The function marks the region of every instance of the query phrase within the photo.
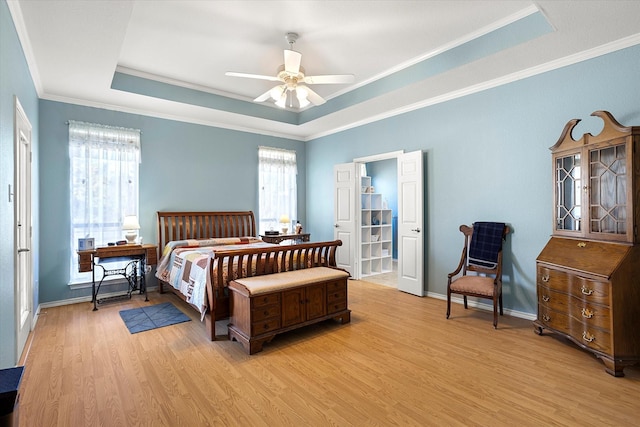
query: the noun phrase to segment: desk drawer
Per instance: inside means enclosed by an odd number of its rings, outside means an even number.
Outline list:
[[[548,307],[543,305],[538,305],[538,321],[551,329],[568,335],[574,338],[577,342],[590,348],[596,350],[606,353],[610,353],[612,348],[610,331],[606,329],[600,329],[592,322],[574,318],[566,314],[552,310]]]
[[[545,309],[567,314],[572,318],[577,321],[593,327],[609,330],[611,323],[611,310],[607,305],[595,304],[573,296],[559,292],[540,286],[538,286],[538,300],[539,306]]]
[[[78,251],[78,258],[79,272],[88,272],[92,271],[92,252],[86,251]]]
[[[537,282],[539,286],[560,292],[566,293],[583,300],[593,303],[609,305],[610,283],[606,281],[599,281],[547,267],[539,265],[537,267]]]
[[[155,247],[146,250],[146,265],[151,266],[157,265],[158,261],[157,256],[157,250]]]
[[[80,262],[78,272],[82,273],[83,272],[88,272],[92,271],[92,264],[89,260],[89,262]]]

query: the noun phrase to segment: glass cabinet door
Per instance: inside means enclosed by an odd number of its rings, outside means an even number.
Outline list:
[[[598,111],[591,114],[604,120],[604,128],[596,135],[587,132],[579,139],[574,139],[572,135],[574,128],[581,120],[575,119],[568,122],[556,144],[550,148],[552,153],[553,192],[554,196],[552,208],[553,234],[570,238],[578,239],[636,244],[640,245],[640,177],[640,126],[626,127],[620,124],[607,111]]]
[[[588,233],[606,233],[614,235],[627,235],[627,157],[625,143],[604,148],[589,150],[589,228]]]
[[[581,188],[581,157],[580,152],[555,158],[555,219],[555,227],[556,231],[572,231],[576,232],[581,230],[581,199],[582,195]]]

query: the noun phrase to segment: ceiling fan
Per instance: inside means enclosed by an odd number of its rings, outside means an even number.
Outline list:
[[[291,107],[304,108],[310,104],[317,105],[325,104],[325,100],[305,84],[344,84],[353,82],[355,77],[351,74],[341,75],[327,75],[307,76],[304,69],[301,65],[302,54],[293,50],[293,45],[299,37],[298,33],[289,32],[284,36],[290,46],[290,50],[284,50],[284,64],[278,68],[276,76],[272,76],[234,72],[226,72],[225,75],[230,76],[282,82],[253,100],[256,102],[264,102],[270,98],[274,100],[276,105],[282,108]]]

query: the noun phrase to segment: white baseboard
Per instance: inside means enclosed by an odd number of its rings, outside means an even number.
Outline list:
[[[41,309],[80,303],[91,302],[91,295],[69,299],[42,303],[38,307],[34,320],[33,326],[34,328]],[[536,319],[536,314],[528,313],[520,311],[508,309],[504,309],[504,313],[507,315],[532,321]],[[488,311],[493,311],[493,306],[485,303],[469,299],[467,304],[472,307]],[[429,297],[446,301],[446,295],[432,292],[427,292],[427,297]],[[122,291],[116,292],[100,294],[101,297],[107,297],[121,295]],[[463,298],[459,297],[452,297],[452,303],[463,305]],[[155,287],[149,287],[146,291],[151,292],[157,291],[157,286]]]
[[[536,314],[528,313],[520,311],[508,309],[504,309],[504,314],[515,317],[533,321],[537,318]],[[489,304],[477,301],[472,299],[468,299],[468,306],[488,311],[493,311],[493,306]],[[431,292],[427,292],[426,296],[446,301],[447,298],[446,295]],[[452,295],[451,301],[458,304],[462,305],[464,301],[462,297],[453,297]]]
[[[79,297],[43,303],[40,304],[38,308],[38,314],[41,308],[48,308],[67,305],[79,303],[90,302],[92,301],[92,295]],[[100,298],[105,298],[122,295],[124,291],[121,290],[116,292],[102,293],[99,294]],[[146,292],[153,292],[157,290],[157,286],[155,287],[148,287]]]

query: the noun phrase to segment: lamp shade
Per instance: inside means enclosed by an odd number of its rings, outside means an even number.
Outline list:
[[[287,99],[287,91],[284,91],[277,100],[276,99],[275,105],[281,108],[285,108]]]
[[[122,228],[124,230],[136,230],[140,229],[140,226],[137,217],[138,216],[132,215],[128,216],[125,216],[123,221]]]
[[[308,93],[307,89],[303,87],[298,87],[296,90],[296,96],[298,100],[299,106],[299,108],[304,108],[310,104],[310,101],[307,99]]]
[[[289,216],[287,215],[281,215],[280,219],[279,220],[280,223],[287,224],[290,222]]]

